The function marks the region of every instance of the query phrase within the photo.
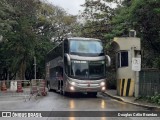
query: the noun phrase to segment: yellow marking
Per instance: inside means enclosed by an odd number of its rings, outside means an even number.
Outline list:
[[[130,85],[129,92],[129,96],[133,96],[134,90],[134,80],[131,80]]]
[[[123,92],[123,96],[126,96],[126,92],[128,79],[124,79],[124,85]]]

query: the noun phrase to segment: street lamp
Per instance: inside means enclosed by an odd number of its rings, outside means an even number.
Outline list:
[[[1,46],[1,42],[3,42],[3,37],[4,36],[0,35],[0,48]],[[0,63],[2,62],[1,60]]]
[[[33,66],[34,64],[34,69],[35,75],[34,76],[36,81],[36,57],[34,55],[34,62]]]

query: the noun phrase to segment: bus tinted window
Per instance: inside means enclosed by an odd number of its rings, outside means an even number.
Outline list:
[[[90,62],[89,63],[89,72],[90,78],[98,78],[105,75],[105,71],[104,73],[105,69],[105,62],[103,61],[92,61]]]
[[[93,40],[71,40],[70,43],[70,52],[73,53],[97,53],[95,54],[99,53],[103,53],[103,47],[101,41],[95,40],[91,41]]]
[[[86,64],[89,64],[85,61],[72,61],[71,67],[72,65],[71,70],[71,75],[75,77],[86,78],[88,78],[88,65]]]
[[[94,79],[101,78],[105,76],[105,61],[86,61],[72,60],[71,63],[71,76],[75,78],[82,79]]]

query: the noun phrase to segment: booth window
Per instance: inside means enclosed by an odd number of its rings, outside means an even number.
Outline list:
[[[117,63],[118,68],[121,67],[127,67],[128,65],[128,51],[121,51],[120,53],[119,51],[117,58],[118,58],[117,61],[118,65]]]

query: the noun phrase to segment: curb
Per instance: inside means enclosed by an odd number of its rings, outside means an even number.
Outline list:
[[[110,97],[119,101],[125,102],[123,101],[125,100],[121,98],[116,96],[111,95],[106,92],[103,92],[102,95],[104,95],[104,94]]]
[[[146,108],[148,108],[150,110],[156,111],[160,111],[160,107],[158,107],[146,105],[141,104],[133,102],[126,101],[122,98],[120,97],[114,96],[106,92],[103,92],[102,95],[105,94],[110,97],[117,100],[122,102],[127,103],[134,105],[139,106]]]

